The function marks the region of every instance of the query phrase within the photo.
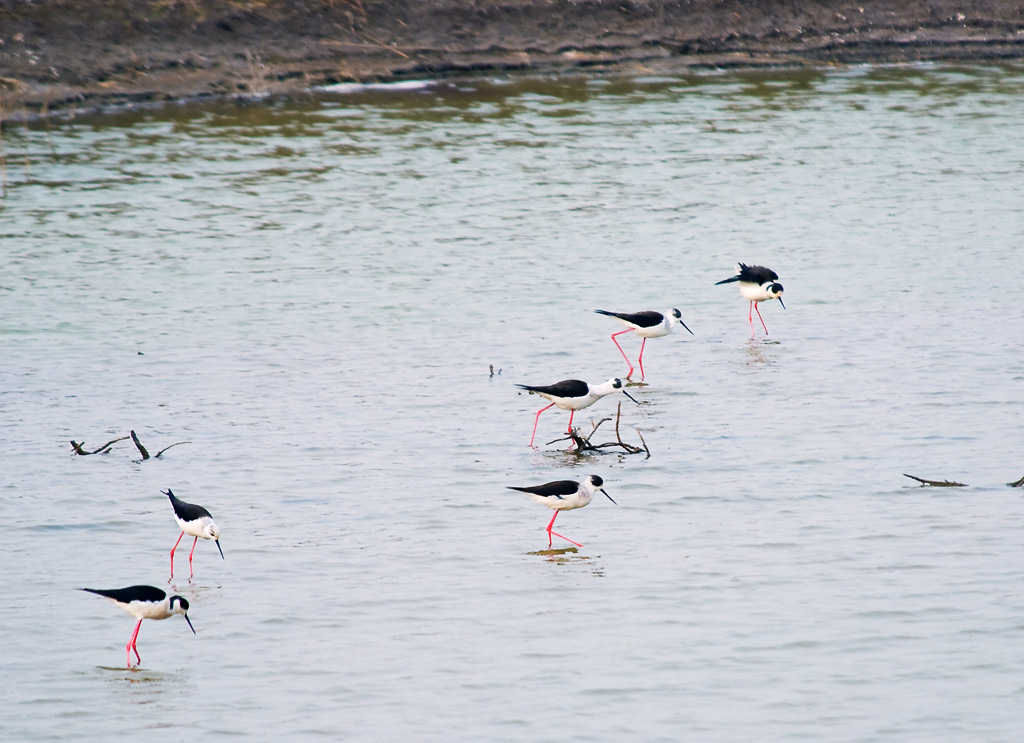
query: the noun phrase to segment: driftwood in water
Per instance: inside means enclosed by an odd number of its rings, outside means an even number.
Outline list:
[[[550,445],[561,441],[570,440],[576,444],[576,453],[582,453],[588,451],[598,451],[614,447],[621,448],[625,453],[634,454],[645,452],[650,459],[651,453],[640,431],[636,431],[643,445],[642,447],[627,443],[622,440],[619,428],[621,416],[621,401],[617,409],[617,414],[615,418],[615,425],[616,441],[599,444],[592,444],[591,440],[598,429],[602,424],[613,419],[604,418],[594,423],[591,433],[585,436],[581,433],[579,428],[574,428],[565,436],[547,443]]]
[[[904,476],[917,481],[921,483],[923,488],[925,486],[938,487],[966,487],[966,484],[947,480],[940,481],[924,479],[904,473]]]
[[[140,452],[144,461],[150,458],[150,455],[146,449],[141,443],[134,430],[130,430],[130,435],[133,441]]]
[[[111,445],[128,438],[128,436],[123,436],[108,442],[102,446],[92,451],[88,451],[84,450],[84,441],[80,443],[73,440],[69,441],[75,453],[79,455],[90,455],[102,453],[106,453]]]
[[[141,443],[134,430],[130,430],[130,436],[141,454],[143,461],[148,460],[151,456],[145,447]],[[153,458],[160,458],[162,454],[172,447],[182,444],[187,444],[192,443],[189,441],[182,441],[170,445],[159,451]]]
[[[1024,486],[1024,475],[1021,478],[1013,482],[1007,484],[1008,486],[1013,487],[1020,487]]]

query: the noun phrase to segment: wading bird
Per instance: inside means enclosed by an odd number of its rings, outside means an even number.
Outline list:
[[[529,494],[533,499],[555,511],[546,529],[549,539],[549,549],[552,545],[552,536],[556,536],[582,548],[581,544],[552,531],[552,527],[559,512],[565,510],[572,510],[584,507],[590,503],[597,491],[605,494],[608,499],[615,503],[603,488],[603,478],[592,474],[580,483],[569,480],[550,482],[542,485],[525,487],[507,486],[511,489]]]
[[[715,283],[719,285],[734,282],[739,282],[740,294],[750,302],[751,311],[747,315],[753,332],[752,317],[752,311],[756,311],[767,336],[768,331],[757,307],[758,303],[777,298],[785,310],[785,306],[782,301],[783,287],[778,281],[778,275],[771,269],[761,266],[749,266],[739,262],[736,269],[737,274],[729,278]]]
[[[638,401],[625,392],[622,380],[618,378],[613,378],[599,385],[592,385],[580,380],[564,380],[551,385],[541,386],[534,386],[518,384],[517,387],[539,395],[552,402],[537,412],[530,443],[532,448],[540,414],[552,406],[571,411],[567,431],[571,433],[574,412],[588,407],[607,395],[620,391],[639,406]]]
[[[223,559],[224,555],[219,543],[220,531],[208,510],[201,506],[187,503],[178,499],[169,489],[161,492],[169,497],[174,513],[175,519],[182,532],[177,541],[170,551],[171,567],[171,576],[173,580],[173,563],[175,550],[183,537],[187,534],[195,537],[192,549],[189,554],[190,580],[193,576],[192,563],[194,551],[198,538],[214,540]]]
[[[144,619],[162,620],[178,614],[182,614],[195,635],[196,633],[188,616],[189,602],[179,595],[168,596],[163,590],[151,586],[138,585],[119,589],[100,589],[82,588],[81,590],[103,596],[138,620],[133,633],[126,647],[127,667],[131,667],[130,655],[133,650],[140,665],[141,661],[136,644],[141,624]]]
[[[641,373],[641,380],[645,379],[642,360],[646,339],[665,336],[670,334],[677,323],[693,335],[692,331],[682,322],[680,310],[673,308],[664,313],[653,311],[644,311],[636,313],[618,313],[597,309],[596,313],[615,318],[627,326],[628,329],[611,334],[611,338],[629,365],[627,380],[631,378],[634,368],[626,354],[616,340],[616,336],[632,331],[643,339],[639,355],[638,363]]]

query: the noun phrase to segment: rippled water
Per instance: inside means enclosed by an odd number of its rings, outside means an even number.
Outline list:
[[[1019,297],[1024,219],[1024,70],[1017,68],[857,69],[643,78],[474,81],[409,90],[336,93],[282,105],[171,108],[4,130],[5,195],[0,201],[0,503],[4,509],[1,738],[9,741],[147,739],[571,741],[1018,741],[1024,722],[1024,496],[1004,484],[1023,475],[1024,312]],[[554,445],[568,414],[553,409],[541,416],[536,451],[526,447],[539,400],[513,387],[575,377],[598,382],[627,371],[609,336],[618,324],[591,311],[680,308],[691,330],[647,343],[642,407],[623,403],[622,438],[647,440],[652,455],[571,456]],[[168,585],[168,552],[178,535],[162,488],[209,507],[222,527],[223,561],[209,542],[198,545],[191,584],[180,547],[174,588],[191,600],[195,637],[180,618],[143,624],[140,670],[122,668],[133,619],[78,586]],[[547,550],[547,510],[505,487],[600,474],[618,507],[602,498],[556,523],[583,548]],[[736,285],[716,286],[739,260],[773,266],[786,288],[786,307],[763,305],[770,336],[751,331]],[[128,440],[101,456],[72,456],[69,439],[95,447],[134,428],[150,451],[189,440],[144,463]],[[968,488],[919,488],[902,474],[967,482]],[[615,413],[609,398],[576,417],[580,423]],[[634,357],[639,339],[618,337]]]

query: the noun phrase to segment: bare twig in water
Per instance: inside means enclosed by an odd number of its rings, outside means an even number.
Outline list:
[[[155,456],[155,458],[160,458],[164,452],[173,447],[179,445],[193,443],[190,441],[184,441],[180,442],[177,442],[166,447],[160,450]]]
[[[92,451],[87,451],[83,449],[84,441],[80,443],[73,440],[69,441],[75,453],[79,455],[89,455],[101,453],[106,453],[106,452],[112,444],[128,438],[128,436],[123,436],[108,442],[102,446]]]
[[[621,401],[618,405],[615,421],[616,441],[593,445],[591,440],[598,429],[603,423],[612,420],[611,418],[604,418],[594,423],[591,433],[585,437],[578,428],[574,428],[565,436],[547,443],[550,445],[561,441],[572,440],[576,445],[575,453],[579,454],[588,451],[598,451],[609,448],[616,447],[621,448],[626,454],[648,453],[646,458],[650,458],[651,453],[639,431],[637,432],[644,447],[639,447],[623,441],[620,434],[619,427],[621,416]]]
[[[141,443],[134,430],[129,432],[132,439],[142,456],[143,461],[144,461],[152,457],[151,456],[145,447]],[[193,443],[189,441],[182,441],[170,445],[159,451],[153,458],[160,458],[164,452],[173,447],[179,445]]]
[[[1020,487],[1024,486],[1024,475],[1021,478],[1013,482],[1007,484],[1008,486],[1013,487]]]
[[[645,458],[650,458],[651,454],[650,450],[645,440],[639,430],[640,429],[636,429],[638,436],[643,444],[644,448],[647,453],[647,457]]]
[[[919,482],[924,486],[939,487],[966,487],[966,484],[947,480],[940,481],[924,479],[904,473],[904,476]]]
[[[130,430],[130,435],[133,441],[140,452],[143,460],[148,460],[150,457],[150,455],[146,448],[142,445],[134,430]]]

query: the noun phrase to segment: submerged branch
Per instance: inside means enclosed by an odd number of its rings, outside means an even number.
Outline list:
[[[132,439],[142,456],[143,461],[150,459],[152,457],[140,441],[134,430],[129,432]],[[153,458],[160,458],[164,452],[173,447],[179,445],[193,443],[189,441],[182,441],[170,445],[159,451]]]
[[[651,455],[650,449],[649,448],[639,429],[635,429],[643,445],[644,449],[647,453],[647,457],[644,459],[649,459]]]
[[[175,446],[192,443],[191,441],[183,441],[172,444],[162,449],[156,455],[151,455],[148,451],[142,444],[134,430],[131,430],[129,436],[123,436],[112,440],[100,447],[92,451],[88,451],[84,449],[84,442],[77,442],[71,439],[70,443],[75,454],[84,456],[103,453],[106,453],[113,444],[126,439],[131,438],[135,444],[142,456],[143,461],[152,458],[159,458],[169,449]]]
[[[73,440],[69,441],[75,453],[82,456],[102,453],[106,453],[110,446],[115,443],[128,438],[128,436],[123,436],[108,442],[102,446],[92,451],[87,451],[83,449],[84,441],[80,443]]]
[[[938,487],[966,487],[966,484],[947,480],[940,481],[924,479],[904,473],[904,476],[917,481],[921,483],[923,488],[925,486]]]
[[[193,443],[190,441],[183,441],[181,442],[177,442],[166,447],[158,452],[155,456],[155,458],[160,458],[164,452],[173,447],[179,445],[184,444],[188,444]]]
[[[575,443],[577,454],[589,451],[598,451],[614,447],[621,448],[626,454],[648,453],[646,458],[650,458],[651,453],[638,429],[637,433],[644,446],[640,447],[623,441],[620,434],[619,425],[621,417],[621,401],[618,406],[615,422],[616,441],[599,444],[593,444],[591,440],[598,429],[603,423],[612,420],[611,418],[604,418],[594,423],[591,433],[585,436],[581,433],[579,428],[574,428],[565,436],[547,443],[550,445],[561,441],[570,440]]]
[[[146,449],[141,443],[134,430],[130,430],[130,435],[133,441],[140,452],[143,460],[148,460],[150,457],[150,455]]]

